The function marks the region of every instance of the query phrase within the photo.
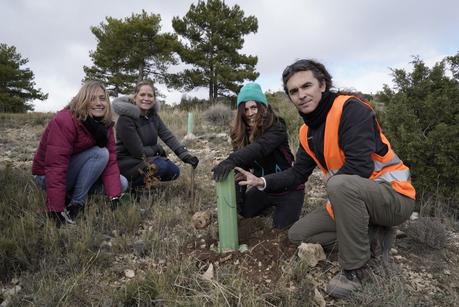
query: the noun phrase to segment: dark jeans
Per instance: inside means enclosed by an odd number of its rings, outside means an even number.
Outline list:
[[[283,229],[291,225],[299,219],[304,200],[304,190],[296,191],[290,191],[280,194],[272,194],[253,188],[246,192],[239,186],[237,186],[237,203],[239,214],[246,218],[249,218],[257,216],[261,214],[267,209],[274,206],[273,221],[273,227],[279,229]]]
[[[156,156],[149,161],[155,165],[156,169],[155,176],[161,181],[169,181],[174,180],[178,178],[180,174],[180,170],[178,166],[168,159],[160,156]],[[132,184],[132,188],[144,186],[145,184],[144,176],[140,176],[133,180]]]
[[[74,155],[70,159],[67,172],[66,192],[70,203],[83,205],[84,204],[89,193],[103,193],[104,189],[100,177],[108,162],[109,156],[108,149],[95,146],[84,151]],[[38,175],[34,177],[37,184],[44,189],[46,188],[46,179],[44,175],[42,176]],[[124,176],[120,175],[121,189],[123,193],[127,189],[128,185],[127,179]]]

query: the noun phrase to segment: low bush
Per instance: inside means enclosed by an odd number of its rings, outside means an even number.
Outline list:
[[[233,116],[233,113],[229,106],[219,103],[209,107],[203,114],[203,117],[209,124],[217,126],[225,126],[229,124]]]

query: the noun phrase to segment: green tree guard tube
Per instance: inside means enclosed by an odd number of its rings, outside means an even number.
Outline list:
[[[217,183],[217,196],[218,218],[219,240],[219,251],[222,252],[233,250],[237,250],[239,247],[238,236],[237,219],[236,198],[234,174],[232,170],[225,180]]]

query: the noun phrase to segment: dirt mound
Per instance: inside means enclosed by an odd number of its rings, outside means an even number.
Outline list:
[[[205,268],[212,263],[216,267],[228,265],[233,265],[239,267],[240,271],[249,279],[256,283],[272,283],[278,280],[281,275],[283,263],[295,254],[297,246],[289,242],[286,230],[282,231],[274,229],[273,230],[269,224],[271,218],[259,217],[247,219],[240,219],[238,223],[239,245],[246,244],[248,248],[245,252],[235,251],[222,253],[218,252],[218,241],[210,237],[200,237],[194,238],[185,245],[184,254],[190,255],[198,260],[200,267]]]

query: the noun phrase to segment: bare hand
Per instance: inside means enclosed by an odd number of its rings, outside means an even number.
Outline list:
[[[251,187],[263,188],[264,186],[264,182],[261,178],[257,177],[251,173],[239,167],[234,167],[237,172],[235,178],[239,185],[243,186],[244,185]]]

